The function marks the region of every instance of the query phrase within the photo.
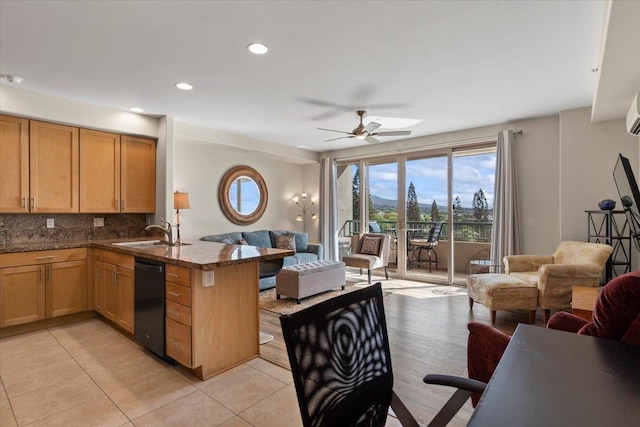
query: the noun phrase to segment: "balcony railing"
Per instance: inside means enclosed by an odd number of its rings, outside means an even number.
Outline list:
[[[478,222],[466,221],[464,222],[454,222],[453,227],[453,233],[454,241],[481,242],[491,242],[492,222]],[[427,236],[431,227],[436,223],[432,221],[407,221],[407,230],[416,235]],[[360,221],[356,220],[347,220],[338,234],[342,237],[349,236],[360,233]],[[392,234],[397,234],[397,221],[390,221],[376,220],[377,223],[383,233]],[[447,241],[448,231],[448,224],[443,223],[440,238],[441,241]]]

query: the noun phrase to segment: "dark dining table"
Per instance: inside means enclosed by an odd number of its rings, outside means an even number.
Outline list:
[[[519,324],[485,391],[468,424],[473,427],[508,426],[512,427],[595,426],[635,427],[640,426],[640,346],[634,346],[611,340],[581,335],[524,324]]]

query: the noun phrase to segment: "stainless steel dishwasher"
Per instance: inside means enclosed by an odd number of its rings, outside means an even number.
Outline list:
[[[134,339],[162,358],[166,360],[165,347],[165,264],[161,262],[143,258],[135,257],[135,303],[134,326]]]

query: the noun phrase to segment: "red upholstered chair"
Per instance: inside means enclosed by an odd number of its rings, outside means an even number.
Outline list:
[[[553,314],[546,327],[585,335],[614,340],[633,345],[640,345],[640,270],[619,276],[611,280],[603,289],[596,303],[593,315],[593,321],[589,322],[572,314],[565,312],[558,312]],[[490,379],[510,340],[510,336],[490,326],[475,322],[471,322],[468,326],[470,333],[468,341],[468,377],[487,383]],[[479,393],[471,396],[474,408],[480,397]]]

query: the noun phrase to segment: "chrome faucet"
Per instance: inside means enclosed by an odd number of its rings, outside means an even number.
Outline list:
[[[166,234],[169,246],[170,245],[174,245],[173,240],[172,225],[168,222],[164,221],[164,218],[161,218],[161,224],[166,224],[166,229],[164,226],[152,224],[145,227],[145,231],[147,231],[156,228],[161,230]]]

